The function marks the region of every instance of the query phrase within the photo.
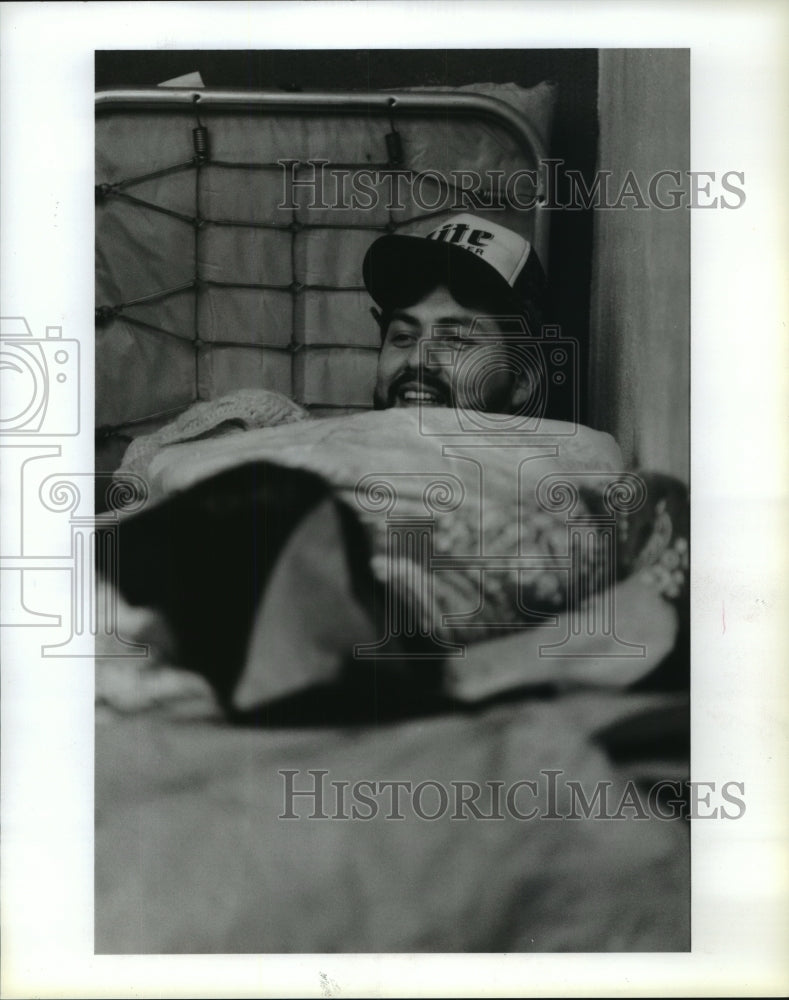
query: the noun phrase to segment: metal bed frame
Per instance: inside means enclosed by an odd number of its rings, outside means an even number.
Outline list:
[[[299,92],[181,87],[145,87],[141,88],[115,88],[96,91],[95,108],[97,116],[118,111],[174,111],[193,112],[199,125],[201,112],[232,111],[264,115],[343,114],[388,118],[394,130],[396,120],[404,117],[453,116],[479,120],[496,125],[514,139],[526,167],[535,172],[533,241],[540,260],[547,263],[549,217],[545,205],[545,179],[539,166],[547,154],[532,123],[508,103],[490,96],[446,91]],[[145,179],[188,168],[211,164],[210,156],[202,159],[196,144],[194,160],[161,169],[116,185],[98,185],[97,194],[106,195]],[[97,433],[104,437],[148,420],[176,414],[179,408],[126,421],[122,426],[97,428]],[[164,289],[123,304],[117,308],[149,302],[198,285],[197,281],[175,288]],[[102,304],[96,309],[98,322],[110,321],[116,309]],[[181,217],[179,213],[151,205],[156,210]],[[201,346],[199,331],[195,329],[195,345]],[[262,228],[290,228],[265,223]],[[199,220],[184,217],[183,221],[197,224]],[[123,191],[123,196],[133,202],[134,198]],[[234,166],[216,161],[217,166]]]
[[[189,108],[255,111],[261,113],[290,114],[313,111],[374,114],[381,116],[403,115],[450,114],[487,120],[505,129],[517,142],[531,168],[537,172],[534,241],[539,259],[547,266],[548,232],[548,216],[542,205],[545,197],[544,182],[538,167],[547,156],[543,144],[530,122],[504,101],[484,95],[438,91],[405,92],[401,91],[373,92],[289,92],[228,89],[202,89],[166,87],[109,89],[95,92],[96,114],[122,110],[175,110]]]

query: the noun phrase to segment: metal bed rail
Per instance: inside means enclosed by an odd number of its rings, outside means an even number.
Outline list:
[[[547,268],[548,240],[548,212],[542,205],[545,195],[545,179],[540,168],[547,155],[541,139],[531,122],[507,102],[485,95],[439,91],[320,92],[316,91],[294,92],[221,88],[146,87],[142,88],[113,88],[95,92],[96,114],[122,110],[182,110],[191,109],[231,110],[274,114],[327,113],[414,117],[446,114],[478,119],[498,125],[513,138],[524,155],[527,168],[535,171],[537,180],[534,211],[534,243],[539,258]]]
[[[96,116],[120,112],[181,112],[194,115],[201,128],[201,115],[219,111],[276,116],[304,116],[353,115],[387,120],[396,132],[396,122],[404,118],[425,119],[450,116],[495,125],[513,140],[524,168],[533,172],[535,183],[531,191],[532,239],[541,262],[547,263],[548,239],[548,210],[545,204],[546,180],[542,166],[547,154],[532,122],[511,105],[498,98],[480,94],[445,91],[299,92],[159,86],[155,87],[102,89],[95,94]],[[126,189],[138,182],[186,169],[197,169],[212,161],[210,155],[203,159],[196,145],[194,158],[178,164],[160,167],[142,176],[96,187],[101,198],[111,195],[175,217],[195,228],[195,242],[199,237],[199,211],[193,218],[164,207],[138,200]],[[172,288],[162,289],[126,301],[97,307],[97,323],[107,323],[122,310],[193,288],[197,291],[211,283],[196,273],[193,281]],[[98,429],[100,437],[116,434],[123,429],[165,414],[159,412]],[[195,346],[195,400],[199,399],[199,353],[203,344],[195,317],[194,338],[188,338]],[[250,226],[289,231],[309,227],[292,221],[287,225],[249,222]],[[176,335],[124,312],[125,320],[160,334]],[[294,357],[305,345],[292,342],[287,345],[263,345],[267,349],[289,351]],[[295,281],[278,289],[294,297],[309,286],[301,285]],[[364,349],[364,345],[314,344],[312,350],[327,350],[342,346]],[[217,219],[216,225],[239,225],[243,223]],[[360,228],[388,230],[386,225],[371,225]],[[249,166],[216,162],[218,166]],[[383,169],[391,168],[392,162],[378,165]],[[355,228],[344,223],[337,228]],[[314,228],[327,228],[323,222]],[[223,341],[216,346],[231,346]]]

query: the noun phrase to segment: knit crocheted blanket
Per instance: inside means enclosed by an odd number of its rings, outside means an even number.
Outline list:
[[[608,544],[601,533],[593,529],[571,565],[568,559],[568,516],[576,519],[590,514],[622,473],[621,453],[610,435],[555,421],[543,421],[535,433],[465,432],[458,423],[463,411],[400,409],[307,421],[281,403],[275,413],[281,424],[218,440],[205,437],[158,446],[143,473],[154,502],[239,465],[262,461],[319,474],[354,512],[370,537],[373,573],[385,586],[410,595],[427,631],[441,621],[454,641],[475,641],[499,626],[521,621],[525,608],[549,614],[565,607],[570,590],[582,580],[586,589],[603,586],[606,561],[596,558],[597,547]],[[423,543],[399,542],[392,536],[399,528],[425,530]],[[484,597],[486,618],[471,615]]]
[[[139,436],[131,442],[115,475],[121,480],[131,474],[147,479],[149,465],[162,449],[170,445],[216,437],[308,419],[308,412],[284,394],[264,389],[241,389],[217,399],[195,403],[176,418],[153,433]]]

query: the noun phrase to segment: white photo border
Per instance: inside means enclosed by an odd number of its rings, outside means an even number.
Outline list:
[[[743,171],[747,200],[739,211],[697,211],[692,214],[692,421],[693,615],[692,778],[745,781],[747,813],[738,823],[693,823],[692,953],[644,955],[280,956],[93,956],[93,662],[41,658],[37,629],[3,628],[2,778],[3,997],[321,996],[332,980],[339,996],[784,995],[789,987],[787,740],[786,620],[787,362],[789,132],[783,107],[787,91],[789,16],[780,2],[454,2],[311,3],[307,14],[301,3],[6,3],[0,13],[2,316],[24,316],[37,338],[53,325],[80,343],[81,387],[78,435],[58,439],[64,468],[91,473],[93,466],[93,68],[96,49],[523,48],[691,48],[692,170]],[[3,490],[4,552],[20,500],[11,472]],[[37,605],[61,608],[63,581],[56,571],[40,583]]]

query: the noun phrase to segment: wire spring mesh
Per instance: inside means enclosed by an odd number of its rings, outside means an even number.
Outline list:
[[[282,171],[282,162],[233,161],[211,158],[209,130],[197,116],[192,133],[193,157],[109,183],[96,184],[96,202],[120,200],[147,212],[162,214],[192,228],[194,235],[194,269],[191,281],[118,302],[101,304],[96,307],[96,324],[107,326],[121,316],[125,322],[154,334],[192,344],[194,352],[194,375],[192,400],[184,405],[117,424],[97,428],[97,437],[128,437],[133,426],[180,412],[200,399],[200,357],[207,344],[200,336],[200,296],[209,288],[260,290],[291,296],[290,340],[285,344],[263,343],[225,339],[209,343],[212,350],[239,347],[286,353],[291,358],[291,385],[296,386],[295,357],[302,352],[346,347],[358,350],[377,350],[376,346],[348,342],[306,343],[296,339],[298,299],[307,292],[335,293],[364,292],[364,285],[300,281],[297,263],[297,242],[306,232],[322,230],[386,233],[445,214],[448,209],[426,210],[396,218],[390,205],[386,222],[302,222],[294,209],[289,222],[242,220],[206,216],[202,210],[202,178],[205,167],[227,171]],[[276,231],[289,235],[290,280],[285,283],[220,281],[201,273],[200,254],[202,236],[210,227]],[[194,213],[187,214],[130,193],[130,189],[146,182],[190,171],[194,173]],[[391,114],[390,131],[382,137],[388,158],[384,162],[322,161],[325,170],[375,170],[382,174],[403,175],[412,183],[428,176],[425,172],[411,170],[406,166],[403,144]],[[192,294],[194,304],[191,337],[168,329],[129,311],[188,292]],[[463,194],[447,179],[438,180],[431,174],[429,180],[453,196]],[[294,178],[307,168],[314,169],[313,163],[290,162]],[[308,407],[332,408],[332,403],[304,404]]]

